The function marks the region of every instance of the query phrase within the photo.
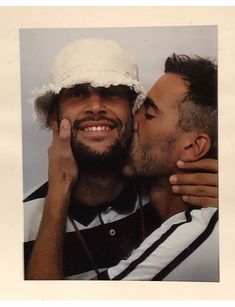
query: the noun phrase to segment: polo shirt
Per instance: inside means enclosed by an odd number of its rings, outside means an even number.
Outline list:
[[[75,202],[71,200],[69,208],[69,215],[74,221],[87,245],[96,265],[100,272],[118,264],[123,259],[127,259],[131,254],[133,250],[139,246],[142,241],[141,230],[140,205],[137,188],[128,180],[126,180],[124,189],[122,191],[113,202],[89,207]],[[67,219],[65,233],[63,257],[63,270],[65,279],[91,279],[96,275],[92,264],[83,247],[69,218]],[[38,188],[33,189],[24,200],[24,257],[25,271],[27,266],[37,234],[42,215],[45,198],[48,190],[48,181]],[[155,211],[149,203],[147,198],[144,194],[142,201],[146,235],[148,235],[161,225],[162,221]]]
[[[215,282],[219,282],[219,247],[218,224],[218,209],[214,208],[208,208],[190,207],[187,211],[178,213],[167,220],[158,228],[148,236],[138,248],[134,250],[128,259],[124,259],[117,265],[100,274],[98,279],[121,280],[175,281],[188,281]]]

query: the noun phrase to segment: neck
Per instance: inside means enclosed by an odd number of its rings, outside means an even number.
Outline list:
[[[83,173],[79,175],[79,179],[73,189],[73,197],[76,201],[89,206],[93,206],[101,204],[106,202],[110,202],[114,200],[119,193],[120,193],[124,186],[124,181],[123,177],[114,175],[110,175],[105,177],[103,176],[93,176],[89,174]]]
[[[171,184],[169,182],[169,178],[168,176],[166,177],[160,177],[153,183],[151,183],[150,190],[150,201],[152,205],[161,217],[164,221],[165,220],[178,213],[184,211],[187,207],[186,203],[182,200],[182,196],[173,193]]]

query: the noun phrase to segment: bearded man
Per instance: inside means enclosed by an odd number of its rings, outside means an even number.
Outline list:
[[[131,110],[134,104],[138,107],[143,101],[144,94],[139,82],[137,65],[133,59],[113,41],[86,39],[73,42],[60,51],[55,60],[54,82],[36,98],[35,105],[38,116],[45,125],[53,130],[53,140],[49,152],[49,186],[31,195],[26,199],[25,208],[27,224],[25,231],[27,243],[25,244],[26,266],[30,257],[27,279],[90,279],[108,267],[118,264],[120,260],[128,257],[134,248],[138,247],[145,235],[148,235],[162,223],[162,219],[151,206],[147,197],[139,199],[137,185],[121,173],[127,158],[133,131]],[[144,219],[146,227],[143,233]]]

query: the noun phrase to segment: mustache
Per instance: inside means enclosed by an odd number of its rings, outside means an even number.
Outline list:
[[[81,124],[88,121],[98,121],[105,120],[111,122],[113,126],[113,128],[122,128],[123,125],[120,119],[116,117],[114,120],[114,118],[110,118],[103,115],[91,115],[93,116],[88,116],[84,118],[80,119],[76,119],[73,124],[72,128],[73,130],[77,130],[79,129]]]

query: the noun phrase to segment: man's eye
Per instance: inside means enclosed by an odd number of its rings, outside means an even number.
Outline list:
[[[114,94],[112,95],[108,95],[107,98],[110,99],[120,99],[120,96]]]
[[[145,114],[145,118],[149,120],[153,119],[155,116],[151,114],[146,112]]]
[[[88,93],[84,91],[78,91],[73,94],[74,97],[83,99],[89,96],[89,93]]]
[[[102,93],[101,98],[106,99],[112,100],[121,99],[120,95],[119,95],[115,93]]]

